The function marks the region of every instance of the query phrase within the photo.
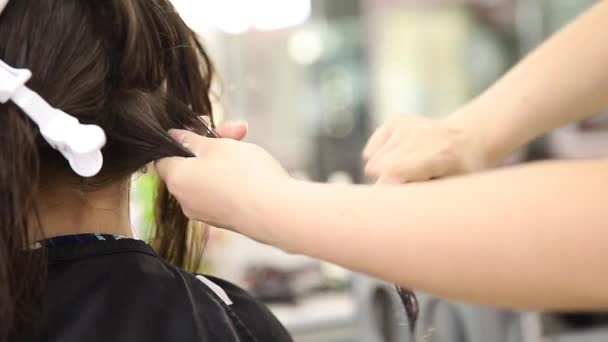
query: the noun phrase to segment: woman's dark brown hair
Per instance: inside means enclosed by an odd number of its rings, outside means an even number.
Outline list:
[[[42,253],[27,252],[32,237],[39,234],[44,223],[37,221],[35,199],[39,188],[49,182],[64,182],[85,192],[91,191],[110,183],[127,182],[134,173],[154,160],[170,156],[191,156],[188,152],[168,136],[167,131],[172,128],[185,128],[212,136],[211,130],[198,116],[204,115],[213,118],[209,94],[213,71],[210,61],[193,32],[186,26],[168,0],[11,0],[0,16],[0,57],[11,66],[30,69],[34,75],[28,85],[54,106],[77,117],[82,123],[99,125],[107,132],[108,144],[103,150],[105,162],[102,172],[93,179],[81,179],[72,174],[65,160],[41,139],[36,128],[14,104],[0,105],[0,342],[11,340],[21,324],[29,319],[33,312],[35,293],[43,285],[46,266]],[[160,256],[177,265],[191,270],[195,269],[200,261],[203,228],[190,225],[177,203],[162,186],[158,190],[156,228],[154,244]]]

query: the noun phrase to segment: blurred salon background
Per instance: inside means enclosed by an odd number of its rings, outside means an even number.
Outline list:
[[[322,182],[365,183],[360,154],[369,136],[378,125],[392,117],[406,115],[445,116],[481,92],[528,52],[595,1],[564,0],[172,0],[191,27],[198,32],[215,62],[219,76],[215,88],[216,121],[243,119],[249,121],[251,130],[248,140],[269,149],[296,177]],[[353,341],[378,342],[413,341],[407,332],[408,324],[391,286],[337,267],[303,257],[289,255],[224,231],[212,230],[207,246],[204,272],[221,276],[245,287],[261,300],[267,303],[298,341],[340,342]],[[608,333],[603,327],[608,321],[602,314],[567,315],[509,312],[454,303],[421,294],[422,319],[417,329],[418,341],[481,342],[608,341]],[[582,158],[606,154],[608,146],[608,120],[599,113],[597,117],[581,124],[562,128],[539,139],[512,157],[507,163],[550,158]],[[133,215],[143,236],[153,214],[151,206],[153,175],[141,175],[136,180]],[[324,234],[312,226],[309,234]]]

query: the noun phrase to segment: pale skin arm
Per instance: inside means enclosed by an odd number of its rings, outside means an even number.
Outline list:
[[[477,303],[515,308],[558,309],[608,309],[608,199],[608,161],[591,161],[587,162],[558,162],[534,165],[479,175],[407,186],[385,187],[319,185],[298,183],[287,186],[275,197],[265,198],[257,217],[250,222],[252,231],[266,232],[263,236],[271,243],[293,253],[303,254],[326,260],[394,282],[445,297]]]
[[[495,165],[532,139],[551,129],[586,118],[608,108],[608,40],[605,33],[608,16],[608,1],[603,0],[532,53],[483,94],[444,120],[431,120],[414,117],[405,117],[387,123],[374,134],[364,152],[368,175],[385,183],[396,183],[418,181],[477,171]]]
[[[606,34],[606,22],[608,18],[608,1],[603,0],[574,22],[548,41],[517,66],[479,98],[471,104],[477,114],[467,120],[479,122],[486,134],[485,138],[491,159],[504,157],[533,138],[549,130],[590,116],[608,108],[608,42]]]

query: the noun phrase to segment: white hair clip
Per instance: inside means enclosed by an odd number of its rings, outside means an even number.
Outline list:
[[[41,134],[49,144],[66,158],[74,172],[83,177],[93,177],[99,173],[103,165],[103,157],[101,150],[106,142],[105,132],[97,125],[83,125],[74,117],[50,105],[40,96],[25,85],[32,75],[30,71],[25,69],[16,69],[9,66],[4,61],[0,60],[0,103],[6,103],[10,100],[20,107],[25,114],[39,127]],[[0,12],[6,3],[0,0]]]

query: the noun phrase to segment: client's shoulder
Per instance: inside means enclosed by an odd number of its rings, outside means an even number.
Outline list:
[[[170,295],[172,302],[184,300],[190,301],[190,305],[197,306],[199,310],[192,310],[203,315],[219,315],[221,311],[232,321],[240,335],[248,335],[256,341],[291,342],[292,338],[288,332],[266,305],[252,296],[242,288],[226,280],[211,276],[190,273],[163,260],[158,259],[162,263],[162,267],[142,268],[137,273],[145,272],[144,278],[149,282],[153,279],[158,284],[150,285],[156,289],[156,298],[162,298]],[[210,307],[215,307],[214,313],[209,311]]]
[[[165,266],[167,271],[174,275],[170,277],[164,277],[164,282],[176,282],[180,289],[176,293],[181,293],[194,300],[203,308],[209,308],[208,302],[210,298],[216,305],[221,306],[223,311],[235,325],[239,334],[250,336],[256,341],[291,342],[292,338],[289,333],[265,304],[255,298],[242,288],[226,280],[211,276],[190,273],[167,263]],[[204,313],[209,310],[200,310]]]
[[[45,308],[46,326],[50,328],[48,341],[128,341],[135,337],[139,340],[154,341],[228,341],[232,342],[253,341],[269,341],[286,342],[293,341],[285,329],[265,306],[236,285],[220,279],[192,274],[161,259],[148,247],[140,243],[125,241],[108,243],[99,248],[94,244],[66,252],[54,252],[50,262]],[[128,322],[128,328],[115,328],[122,322]]]
[[[212,276],[195,275],[197,279],[205,286],[215,293],[218,299],[223,301],[228,307],[249,330],[256,339],[260,341],[292,341],[291,336],[265,304],[251,296],[251,295],[240,287],[228,281]]]

